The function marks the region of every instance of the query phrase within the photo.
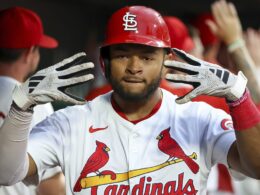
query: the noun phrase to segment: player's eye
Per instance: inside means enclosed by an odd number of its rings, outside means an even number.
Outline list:
[[[114,57],[117,59],[127,59],[129,57],[125,55],[118,55]]]
[[[148,56],[141,56],[141,59],[145,61],[151,61],[155,58],[152,57],[147,55]]]

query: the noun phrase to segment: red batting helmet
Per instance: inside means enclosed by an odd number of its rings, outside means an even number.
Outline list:
[[[105,58],[103,50],[105,47],[117,44],[127,43],[132,44],[140,44],[154,47],[163,48],[171,48],[171,42],[167,26],[162,17],[158,12],[150,8],[143,6],[128,6],[130,7],[125,7],[115,12],[110,18],[107,25],[106,33],[106,37],[103,45],[100,50],[100,58],[102,69],[105,65],[104,62]]]

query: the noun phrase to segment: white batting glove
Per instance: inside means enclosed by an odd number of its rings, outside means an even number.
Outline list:
[[[207,95],[221,97],[225,97],[229,101],[235,101],[239,99],[243,95],[246,88],[247,79],[240,70],[237,76],[227,70],[218,65],[214,64],[198,59],[193,56],[188,54],[181,50],[174,48],[173,52],[188,63],[182,63],[184,62],[165,60],[164,64],[166,67],[181,71],[188,74],[187,75],[179,74],[172,74],[168,73],[166,76],[166,79],[174,82],[181,83],[185,83],[193,85],[194,89],[192,91],[185,95],[176,99],[176,103],[182,104],[187,102],[199,95]]]
[[[83,83],[94,78],[93,74],[86,73],[86,70],[94,67],[94,64],[90,62],[88,63],[84,62],[86,55],[83,51],[70,57],[54,65],[39,71],[32,76],[24,83],[16,86],[13,92],[13,100],[20,109],[25,110],[29,110],[34,106],[38,104],[42,104],[50,102],[57,100],[71,103],[76,104],[84,104],[85,100],[82,99],[66,92],[66,88],[73,86]]]

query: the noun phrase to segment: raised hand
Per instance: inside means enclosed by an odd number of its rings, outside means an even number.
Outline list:
[[[166,79],[173,82],[181,83],[185,83],[193,85],[194,89],[192,91],[185,95],[176,99],[176,103],[182,104],[187,102],[191,100],[199,95],[209,95],[213,96],[224,97],[230,101],[234,101],[242,97],[246,87],[247,79],[240,70],[237,76],[232,73],[218,65],[214,64],[198,59],[193,56],[188,54],[181,50],[174,48],[172,51],[187,63],[176,61],[167,60],[163,63],[167,68],[171,68],[188,74],[187,75],[179,74],[172,74],[168,73],[166,76]]]
[[[209,26],[212,32],[222,40],[228,45],[242,38],[242,28],[235,6],[230,2],[226,2],[225,0],[221,0],[213,3],[211,7],[212,9],[212,13],[215,20],[215,23],[211,21],[206,21]]]
[[[85,61],[86,53],[82,52],[69,57],[54,65],[39,71],[32,76],[24,83],[15,87],[13,94],[13,99],[17,106],[23,110],[27,110],[38,104],[42,104],[56,100],[67,102],[75,104],[83,104],[86,102],[80,98],[66,92],[66,88],[73,86],[83,83],[94,78],[95,77],[91,74],[86,73],[86,70],[94,67],[94,64],[90,62],[86,63]]]

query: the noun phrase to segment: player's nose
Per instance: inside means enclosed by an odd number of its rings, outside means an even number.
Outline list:
[[[138,56],[131,56],[128,62],[127,69],[128,72],[132,74],[134,74],[141,73],[142,71],[142,66],[141,61]]]

